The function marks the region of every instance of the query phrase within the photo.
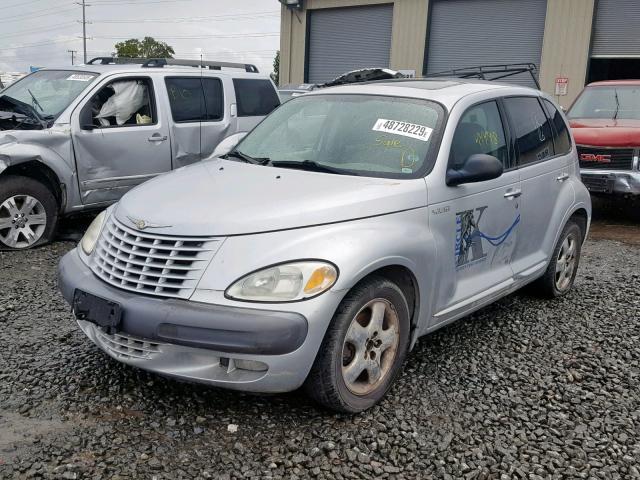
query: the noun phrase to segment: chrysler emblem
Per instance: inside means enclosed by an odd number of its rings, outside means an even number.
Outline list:
[[[163,228],[170,227],[170,225],[162,225],[150,223],[142,219],[136,219],[128,216],[127,218],[134,224],[137,229],[142,230],[146,229],[147,228]]]

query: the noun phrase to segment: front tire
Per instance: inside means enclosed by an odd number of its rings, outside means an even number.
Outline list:
[[[409,310],[405,296],[397,285],[383,277],[373,277],[358,285],[347,295],[338,308],[327,331],[311,371],[305,383],[305,391],[317,402],[333,410],[352,413],[360,412],[378,403],[386,393],[397,376],[404,361],[408,350],[410,325]]]
[[[534,285],[539,293],[550,298],[555,298],[564,295],[570,291],[573,285],[578,269],[581,252],[581,248],[583,237],[582,232],[578,224],[574,220],[569,220],[565,226],[559,239],[554,249],[551,260],[544,275],[536,281]]]
[[[17,250],[28,249],[49,242],[54,234],[58,217],[58,205],[54,196],[48,188],[41,183],[31,178],[13,175],[8,175],[0,179],[0,249]]]

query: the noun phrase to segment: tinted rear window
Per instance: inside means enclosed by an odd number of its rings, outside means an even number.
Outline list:
[[[524,165],[544,160],[554,155],[554,149],[551,125],[537,98],[531,97],[513,97],[504,99],[506,108],[515,130],[517,148],[519,155],[519,164]]]
[[[571,140],[567,124],[566,124],[557,108],[549,101],[545,99],[544,102],[552,122],[554,129],[554,141],[556,154],[561,155],[569,153],[571,149]]]
[[[273,85],[269,80],[255,79],[234,79],[233,81],[236,93],[238,117],[257,116],[265,116],[281,104],[277,93]]]

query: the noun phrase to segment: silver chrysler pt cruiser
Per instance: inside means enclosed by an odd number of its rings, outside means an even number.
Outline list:
[[[212,158],[159,177],[136,188],[95,219],[77,248],[64,257],[59,266],[60,290],[72,307],[80,328],[98,347],[120,362],[168,376],[234,389],[261,392],[283,392],[303,387],[318,402],[338,411],[359,412],[383,398],[417,339],[534,281],[539,291],[554,298],[571,290],[591,217],[590,196],[580,180],[576,149],[563,114],[547,95],[527,88],[480,81],[440,79],[387,81],[323,89],[291,100],[272,113],[236,145],[222,144]]]

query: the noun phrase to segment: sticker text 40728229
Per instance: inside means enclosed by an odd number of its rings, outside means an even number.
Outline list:
[[[433,129],[422,125],[406,122],[380,118],[375,123],[372,130],[382,132],[405,136],[423,141],[428,141]]]

